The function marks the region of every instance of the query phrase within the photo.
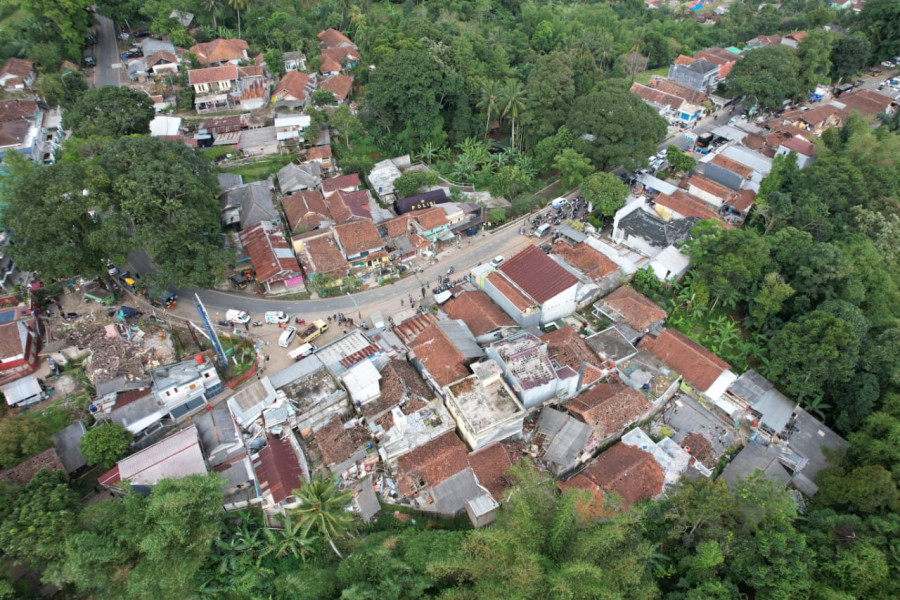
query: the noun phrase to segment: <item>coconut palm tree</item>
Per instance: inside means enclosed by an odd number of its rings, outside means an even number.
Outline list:
[[[490,125],[491,119],[498,108],[500,100],[500,86],[496,80],[488,80],[482,85],[481,92],[481,97],[477,106],[486,112],[486,123],[485,136],[486,138],[490,130]]]
[[[293,520],[289,511],[284,516],[283,529],[277,530],[265,529],[265,538],[266,548],[261,552],[261,557],[273,554],[279,558],[291,555],[304,561],[310,553],[310,545],[318,538],[308,535],[308,530],[304,532],[302,522]]]
[[[235,10],[237,14],[238,32],[238,38],[242,37],[241,36],[241,11],[246,9],[250,2],[250,0],[228,0],[228,4]]]
[[[334,543],[334,539],[346,535],[352,524],[353,516],[346,510],[353,496],[353,491],[340,491],[332,481],[322,476],[317,476],[310,482],[305,484],[298,490],[293,491],[295,495],[300,501],[300,506],[292,512],[298,519],[300,535],[308,536],[310,531],[314,529],[319,534],[325,537],[332,549],[340,559],[344,558]]]
[[[217,20],[217,14],[221,9],[221,4],[220,0],[203,0],[203,5],[206,10],[212,15],[213,23],[213,30],[218,29]]]
[[[525,109],[524,101],[525,93],[523,83],[511,78],[506,81],[505,85],[501,91],[501,103],[503,107],[501,114],[501,118],[505,118],[509,114],[512,124],[510,146],[517,147],[516,128],[516,121],[519,117],[520,113]]]

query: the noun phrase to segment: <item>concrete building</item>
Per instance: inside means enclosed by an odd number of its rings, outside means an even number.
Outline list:
[[[540,405],[554,398],[564,399],[573,396],[577,392],[578,372],[567,366],[555,367],[548,356],[546,343],[533,334],[525,332],[490,345],[486,350],[486,355],[500,365],[506,381],[518,396],[521,403],[527,410]]]
[[[448,410],[455,420],[461,437],[472,450],[478,450],[494,442],[521,434],[525,411],[513,392],[503,380],[500,366],[492,359],[471,365],[474,374],[445,387],[445,403]]]
[[[159,406],[163,407],[170,418],[179,419],[202,408],[204,404],[223,390],[222,382],[210,358],[204,355],[197,355],[196,359],[150,369],[154,395]]]

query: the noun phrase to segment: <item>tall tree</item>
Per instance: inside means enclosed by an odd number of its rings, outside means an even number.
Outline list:
[[[801,63],[794,49],[782,45],[759,48],[747,52],[743,58],[735,64],[727,78],[725,84],[731,94],[755,101],[762,109],[772,109],[782,105],[785,100],[797,100],[806,95],[808,85],[800,76]]]
[[[580,185],[584,179],[594,171],[590,159],[570,148],[564,150],[558,155],[554,161],[554,166],[560,173],[561,180],[566,189],[571,189]]]
[[[481,90],[481,95],[478,105],[486,114],[485,136],[486,138],[490,130],[490,124],[492,116],[498,111],[501,95],[500,85],[496,80],[490,79],[483,83]]]
[[[89,464],[102,464],[108,468],[114,466],[117,461],[128,454],[133,437],[122,425],[116,423],[112,424],[102,424],[91,429],[85,434],[80,443],[80,451]]]
[[[832,72],[834,79],[842,79],[854,76],[867,64],[871,53],[871,44],[863,32],[857,31],[837,41],[831,53]]]
[[[512,127],[511,134],[510,147],[519,148],[519,144],[516,135],[516,122],[520,114],[525,109],[525,91],[523,85],[517,80],[510,78],[506,82],[500,91],[500,102],[503,107],[501,113],[501,119],[509,115]]]
[[[234,9],[237,14],[238,32],[238,38],[241,38],[242,35],[241,30],[241,11],[246,10],[250,3],[250,0],[228,0],[228,4]]]
[[[64,113],[64,126],[71,130],[74,136],[84,138],[92,136],[106,136],[115,138],[127,135],[149,133],[149,124],[155,115],[153,102],[147,94],[125,87],[105,86],[84,92],[70,109]]]
[[[629,188],[613,174],[602,172],[597,172],[586,178],[581,186],[581,192],[584,199],[593,204],[594,208],[602,215],[608,217],[613,216],[619,208],[623,207]]]
[[[873,54],[877,60],[891,59],[895,56],[900,56],[900,5],[892,0],[871,0],[865,4],[860,15],[863,28],[871,41]]]
[[[347,534],[353,522],[353,517],[346,509],[352,499],[352,491],[340,491],[333,482],[323,477],[317,477],[294,492],[301,505],[294,512],[301,526],[302,535],[307,535],[313,530],[326,539],[334,552],[342,560],[343,556],[333,541]]]
[[[221,8],[221,4],[220,0],[203,0],[202,4],[206,11],[209,12],[212,17],[213,21],[213,29],[216,30],[218,29],[217,20],[217,15]]]

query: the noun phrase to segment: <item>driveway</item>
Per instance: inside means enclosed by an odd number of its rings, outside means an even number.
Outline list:
[[[98,42],[95,48],[95,58],[97,62],[95,69],[95,87],[102,87],[107,85],[118,86],[123,85],[121,81],[122,64],[120,58],[117,43],[116,33],[113,21],[107,17],[97,14],[95,15],[99,25],[98,34]]]

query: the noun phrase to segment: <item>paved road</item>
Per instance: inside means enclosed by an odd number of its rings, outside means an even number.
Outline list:
[[[396,321],[412,314],[407,302],[401,307],[400,300],[411,296],[417,300],[421,300],[421,288],[428,281],[433,287],[439,276],[445,275],[450,266],[454,267],[453,278],[460,278],[475,266],[490,260],[496,255],[511,256],[530,242],[530,238],[518,235],[521,219],[494,233],[483,233],[471,238],[463,238],[458,248],[452,248],[440,253],[436,263],[424,269],[423,273],[414,273],[394,284],[355,293],[351,296],[303,301],[289,301],[264,298],[246,294],[192,288],[179,290],[179,304],[170,312],[196,321],[197,316],[191,300],[197,292],[210,314],[238,308],[249,313],[255,318],[260,318],[265,311],[278,310],[310,320],[341,312],[350,317],[357,318],[360,312],[365,319],[374,311],[380,311],[385,319],[392,315]],[[141,267],[129,259],[131,266],[141,273]]]
[[[99,25],[98,36],[98,42],[95,48],[95,59],[97,63],[95,70],[95,87],[100,87],[108,85],[119,86],[123,85],[120,78],[122,73],[120,57],[118,49],[114,24],[112,20],[99,14],[95,14]]]

